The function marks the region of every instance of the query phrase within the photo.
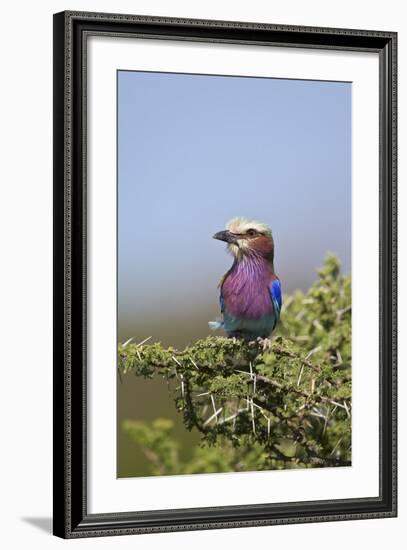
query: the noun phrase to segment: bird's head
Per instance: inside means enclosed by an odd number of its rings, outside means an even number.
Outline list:
[[[274,257],[274,244],[270,227],[267,224],[241,217],[237,217],[229,221],[226,225],[225,230],[217,232],[212,238],[226,242],[229,250],[237,260],[241,260],[251,256],[261,256],[272,262]]]

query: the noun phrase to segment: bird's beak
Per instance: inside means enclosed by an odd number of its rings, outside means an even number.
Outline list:
[[[213,238],[219,240],[229,243],[234,243],[237,239],[237,237],[232,233],[230,231],[224,230],[225,231],[220,231],[213,235]]]

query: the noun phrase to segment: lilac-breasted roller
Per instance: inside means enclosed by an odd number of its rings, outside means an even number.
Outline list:
[[[220,304],[223,320],[208,323],[212,329],[223,328],[229,337],[239,337],[249,340],[253,340],[259,337],[268,338],[279,320],[282,303],[281,283],[274,271],[274,243],[270,227],[266,224],[244,218],[235,218],[227,223],[226,230],[216,233],[213,238],[226,242],[234,258],[233,264],[220,282]]]

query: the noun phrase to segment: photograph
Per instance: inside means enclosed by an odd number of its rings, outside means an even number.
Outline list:
[[[129,70],[117,68],[117,478],[299,469],[351,467],[352,463],[352,82]]]

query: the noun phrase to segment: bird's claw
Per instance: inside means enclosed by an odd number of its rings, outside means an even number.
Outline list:
[[[257,343],[262,349],[264,351],[271,349],[271,345],[272,345],[271,339],[258,337],[256,340]]]

